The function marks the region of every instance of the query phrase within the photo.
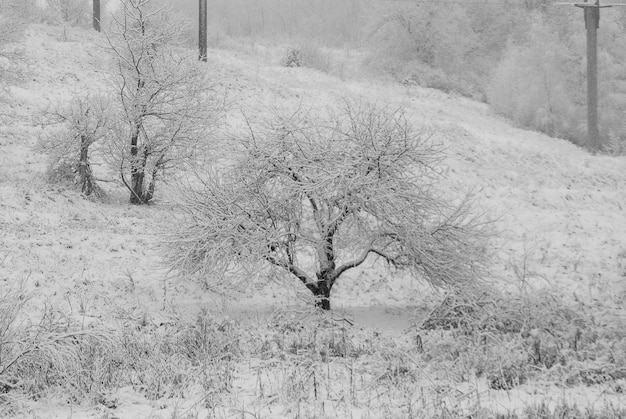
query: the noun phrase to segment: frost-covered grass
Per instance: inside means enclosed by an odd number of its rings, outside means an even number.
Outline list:
[[[374,417],[581,417],[616,418],[625,416],[626,360],[625,311],[626,237],[625,210],[626,161],[615,157],[592,156],[567,142],[514,128],[491,113],[486,106],[435,91],[377,81],[344,80],[304,68],[286,68],[255,55],[214,50],[208,63],[229,90],[228,99],[257,121],[271,113],[271,106],[332,108],[346,96],[402,106],[416,123],[424,123],[446,147],[448,184],[450,194],[472,187],[480,190],[481,202],[500,218],[501,238],[490,291],[473,297],[440,294],[372,264],[337,283],[332,314],[309,310],[299,283],[269,282],[255,276],[237,298],[222,299],[193,283],[169,277],[153,247],[155,226],[167,214],[160,202],[145,208],[127,206],[126,197],[113,183],[102,183],[109,196],[103,201],[84,200],[78,192],[45,182],[46,158],[34,150],[43,129],[37,125],[38,115],[52,104],[70,100],[72,91],[107,89],[108,63],[99,34],[40,25],[31,28],[24,44],[28,78],[21,81],[0,104],[0,330],[4,330],[0,368],[30,347],[34,348],[0,373],[1,415],[44,418],[91,417]],[[239,111],[224,120],[223,133],[245,127]],[[98,178],[111,178],[104,166],[94,166]]]
[[[578,417],[622,417],[626,412],[622,397],[626,380],[626,351],[606,329],[579,322],[572,340],[546,329],[520,330],[524,309],[537,309],[536,301],[526,300],[515,313],[502,309],[503,314],[482,318],[466,308],[489,311],[479,302],[446,297],[423,318],[413,317],[415,326],[399,333],[356,327],[351,315],[324,312],[309,308],[283,308],[255,318],[233,318],[218,312],[201,311],[194,319],[171,319],[160,323],[143,319],[121,321],[114,327],[95,324],[86,327],[52,316],[28,327],[2,319],[4,333],[3,359],[13,360],[0,365],[4,394],[2,406],[6,415],[18,414],[30,404],[26,399],[49,403],[96,406],[120,417],[133,417],[128,404],[130,393],[143,400],[147,409],[156,403],[173,417],[236,417],[242,414],[257,417],[439,417],[568,417],[578,411]],[[537,311],[545,317],[527,323],[530,327],[545,323],[561,329],[568,326],[560,316],[568,308],[544,306]],[[512,306],[518,303],[514,298],[492,303]],[[3,308],[16,299],[8,295],[1,300]]]

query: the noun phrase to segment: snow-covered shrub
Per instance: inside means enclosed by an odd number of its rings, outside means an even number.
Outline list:
[[[302,54],[301,50],[297,48],[292,47],[288,49],[288,50],[282,62],[282,66],[287,67],[303,67],[302,58]]]
[[[323,51],[320,47],[309,42],[298,47],[292,47],[288,49],[286,54],[282,61],[282,66],[287,67],[305,67],[318,70],[326,73],[330,72],[332,65],[332,60],[329,54]]]

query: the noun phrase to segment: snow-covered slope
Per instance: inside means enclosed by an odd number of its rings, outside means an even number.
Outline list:
[[[337,106],[345,96],[402,107],[413,120],[446,146],[448,183],[453,194],[473,188],[494,217],[499,217],[501,259],[493,271],[503,279],[514,279],[514,274],[504,265],[525,261],[538,284],[557,286],[584,299],[607,295],[623,302],[626,270],[626,159],[622,157],[594,156],[568,142],[513,127],[483,104],[433,90],[373,80],[344,81],[313,70],[281,67],[276,63],[253,54],[214,49],[208,64],[227,91],[227,98],[234,110],[223,132],[241,128],[240,107],[249,118],[262,119],[275,107],[307,106],[313,109]],[[35,282],[52,282],[56,286],[75,277],[127,281],[129,275],[153,277],[154,257],[143,241],[149,242],[149,212],[159,210],[128,207],[121,203],[101,205],[86,201],[68,191],[58,191],[44,181],[45,157],[34,150],[42,128],[37,123],[43,110],[66,102],[76,93],[101,91],[110,87],[111,63],[107,53],[104,35],[71,28],[64,34],[61,28],[34,25],[25,41],[26,70],[22,83],[11,88],[12,95],[2,101],[1,172],[2,214],[7,255],[3,267],[20,276],[28,276]],[[337,299],[348,306],[400,298],[376,293],[358,295],[348,279],[337,290]],[[416,294],[403,292],[409,302]],[[362,279],[367,272],[353,275]],[[81,266],[74,258],[85,259]],[[401,282],[394,286],[412,286]]]
[[[500,220],[499,257],[493,270],[495,279],[502,283],[518,280],[513,266],[526,265],[526,279],[538,287],[546,285],[619,318],[626,310],[626,158],[592,155],[568,142],[513,127],[483,104],[433,90],[399,85],[379,80],[343,80],[310,69],[280,67],[278,63],[251,53],[213,50],[207,65],[216,73],[234,109],[242,108],[250,118],[262,119],[275,106],[320,108],[338,106],[346,96],[402,107],[413,120],[446,146],[449,157],[445,164],[451,194],[474,188],[487,209]],[[147,208],[128,206],[124,192],[107,184],[111,195],[105,204],[85,200],[78,194],[47,183],[45,179],[46,157],[35,150],[43,128],[37,124],[43,110],[67,101],[73,93],[107,90],[111,64],[107,55],[104,35],[71,28],[64,34],[62,28],[38,25],[31,27],[25,42],[25,71],[20,84],[10,88],[11,94],[0,99],[0,281],[27,280],[28,287],[84,318],[148,318],[157,323],[176,312],[195,311],[216,301],[195,284],[169,281],[153,246],[153,224],[164,212],[158,205]],[[415,306],[430,292],[402,277],[388,277],[388,273],[377,268],[355,273],[338,283],[334,304],[357,316],[362,325],[402,331],[409,323],[410,315],[398,315],[397,307]],[[297,304],[302,293],[295,280],[293,286],[271,285],[260,293],[247,293],[242,303],[226,302],[234,311],[267,310],[285,301]],[[241,129],[242,121],[237,110],[229,118],[222,131]]]

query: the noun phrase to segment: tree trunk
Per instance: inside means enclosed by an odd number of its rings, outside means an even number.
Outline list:
[[[143,173],[140,173],[137,167],[138,144],[139,132],[139,126],[135,126],[134,130],[131,136],[130,148],[131,160],[131,180],[130,193],[131,191],[130,200],[130,204],[141,204],[141,190],[143,187]]]
[[[159,168],[159,167],[160,166],[156,165],[152,173],[152,176],[145,197],[145,202],[147,202],[151,201],[154,195],[157,176]]]
[[[317,289],[313,292],[315,296],[315,306],[324,310],[331,310],[330,299],[330,289],[327,287],[320,284]]]
[[[84,195],[88,196],[92,194],[94,189],[92,173],[88,158],[88,150],[91,143],[90,139],[86,135],[81,135],[81,143],[79,163],[78,170],[79,181],[81,184],[81,191]]]
[[[317,277],[318,281],[316,285],[309,288],[313,293],[316,299],[315,303],[316,307],[320,308],[324,310],[331,310],[330,299],[330,294],[332,286],[334,282],[330,277],[330,272],[326,271],[326,272],[317,273]]]
[[[148,155],[148,151],[143,146],[143,155],[139,157],[139,148],[138,144],[139,134],[139,128],[137,127],[131,138],[131,168],[130,203],[136,205],[147,204],[149,200],[144,190],[144,185],[145,173]]]
[[[143,194],[143,187],[144,175],[143,171],[134,171],[131,175],[131,188],[130,203],[137,205],[145,204]]]

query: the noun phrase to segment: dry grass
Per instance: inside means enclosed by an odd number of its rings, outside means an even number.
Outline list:
[[[193,397],[193,409],[177,410],[173,417],[187,417],[204,409],[219,418],[235,415],[266,417],[277,411],[288,417],[346,417],[357,411],[360,417],[392,417],[439,418],[470,417],[550,418],[554,417],[609,418],[623,417],[624,411],[610,405],[593,410],[563,402],[563,406],[530,406],[503,414],[489,405],[494,390],[507,392],[523,383],[550,382],[563,386],[604,386],[617,394],[623,392],[626,367],[622,349],[615,345],[609,332],[597,326],[577,306],[570,306],[548,294],[493,298],[495,294],[481,294],[476,298],[448,295],[401,337],[353,327],[351,319],[314,309],[278,310],[263,322],[251,325],[204,311],[191,322],[180,319],[160,326],[141,320],[127,321],[114,330],[100,326],[81,328],[64,314],[50,307],[35,321],[23,317],[30,297],[18,286],[0,296],[2,351],[0,408],[9,415],[18,413],[24,400],[54,397],[72,404],[90,403],[115,409],[119,402],[113,394],[119,389],[129,386],[149,400],[172,400]],[[575,311],[578,315],[575,335],[567,334]]]
[[[229,391],[231,381],[232,363],[241,353],[234,323],[216,320],[207,313],[200,314],[195,323],[183,323],[168,327],[145,324],[125,325],[115,330],[96,325],[83,329],[68,316],[48,305],[36,321],[27,318],[31,297],[19,286],[4,291],[0,298],[0,395],[0,408],[10,411],[22,399],[38,399],[52,396],[72,404],[88,403],[92,404],[115,405],[117,401],[108,397],[115,390],[129,385],[151,400],[180,396],[195,385],[199,385],[209,394],[219,394]]]

